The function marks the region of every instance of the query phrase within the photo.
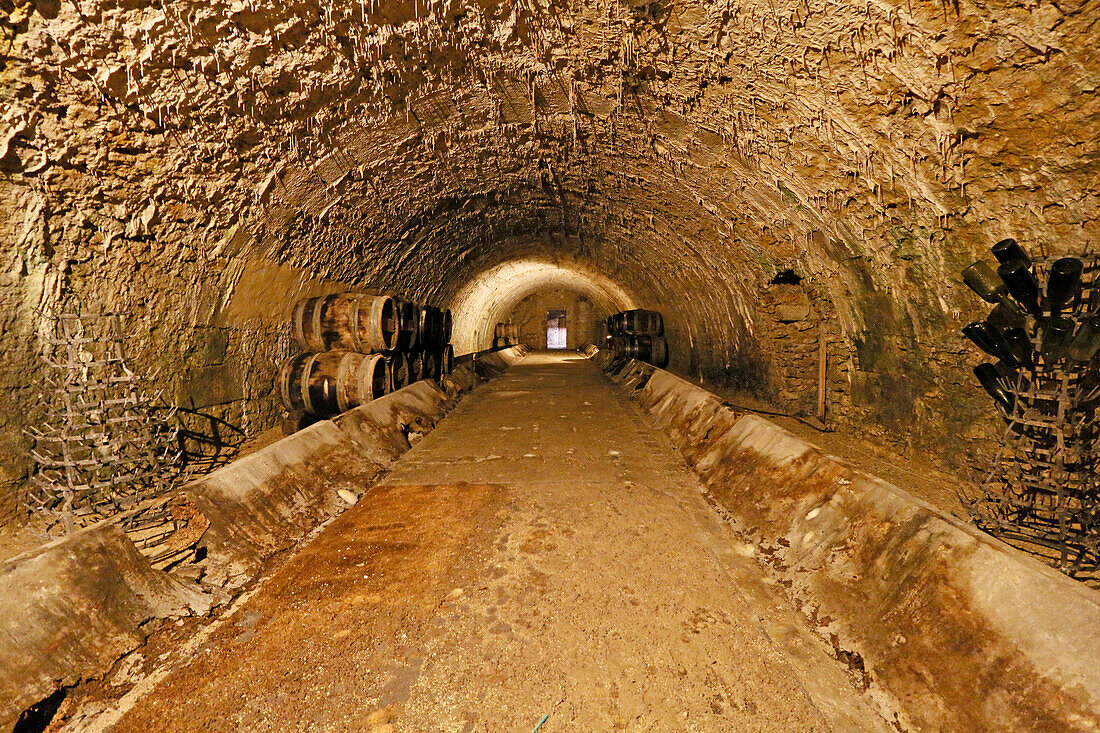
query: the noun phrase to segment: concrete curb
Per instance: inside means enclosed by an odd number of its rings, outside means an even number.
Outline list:
[[[146,637],[139,627],[150,619],[207,613],[212,599],[196,587],[153,568],[117,525],[107,523],[94,526],[0,564],[0,729],[10,730],[25,709],[63,687],[74,685],[93,675],[103,673],[120,657],[138,647]]]
[[[288,549],[316,526],[337,513],[346,505],[336,492],[342,488],[359,496],[385,468],[371,459],[358,444],[331,421],[321,421],[186,485],[182,490],[211,522],[204,539],[208,560],[205,579],[216,585],[240,586],[254,575],[263,561],[280,550]]]
[[[332,419],[321,421],[178,489],[210,523],[199,544],[207,551],[205,583],[234,590],[253,578],[265,560],[299,542],[313,529],[348,506],[338,493],[342,489],[359,497],[392,462],[410,448],[409,438],[430,431],[455,404],[455,395],[471,390],[480,380],[469,366],[460,366],[441,386],[424,380]],[[147,636],[140,627],[150,619],[208,613],[214,600],[198,586],[153,568],[115,522],[108,521],[0,564],[0,730],[15,724],[22,712],[58,689],[104,674],[120,657],[139,647]],[[506,368],[522,359],[521,353],[510,350],[491,361]]]
[[[484,379],[490,379],[504,372],[511,366],[526,358],[527,348],[521,345],[495,351],[482,356],[478,356],[473,362],[473,367],[478,376]]]
[[[416,433],[422,434],[431,430],[454,406],[454,399],[435,383],[430,381],[421,381],[335,417],[331,420],[373,462],[382,466],[387,466],[410,448],[409,434]]]
[[[880,479],[867,475],[756,415],[739,413],[702,388],[644,363],[615,361],[601,353],[593,359],[642,404],[682,452],[738,529],[753,541],[767,565],[846,662],[861,675],[882,712],[904,730],[969,731],[1100,731],[1100,594]]]

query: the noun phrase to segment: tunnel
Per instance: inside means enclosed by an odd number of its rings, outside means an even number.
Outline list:
[[[207,0],[6,0],[0,3],[0,255],[0,610],[0,730],[722,730],[1085,731],[1100,728],[1100,347],[1100,161],[1096,3],[771,0]],[[371,304],[386,298],[419,312],[421,346],[376,357],[357,340],[306,348],[293,315],[308,302]],[[387,369],[384,386],[289,385],[300,354],[346,350],[338,369]],[[659,313],[667,364],[623,349],[615,314]],[[447,335],[430,347],[425,324],[447,316]],[[977,261],[1002,274],[983,296]],[[1021,331],[1027,360],[1000,336]]]

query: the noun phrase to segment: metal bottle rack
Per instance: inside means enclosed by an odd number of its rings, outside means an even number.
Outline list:
[[[1100,569],[1100,369],[1100,354],[1086,364],[1071,364],[1065,359],[1047,363],[1039,352],[1044,321],[1052,315],[1045,308],[1042,319],[1028,318],[1028,331],[1035,355],[1034,369],[1021,368],[1011,389],[1015,397],[1001,447],[977,496],[966,498],[972,517],[979,526],[1010,544],[1035,553],[1071,576]],[[1100,255],[1081,256],[1084,266],[1080,296],[1058,315],[1073,321],[1077,330],[1085,318],[1100,314]],[[1055,257],[1044,257],[1033,260],[1035,276],[1044,286]]]
[[[148,379],[136,374],[127,366],[124,348],[126,338],[119,313],[97,314],[63,314],[53,319],[51,333],[43,339],[46,349],[43,357],[51,374],[43,425],[27,431],[35,445],[31,452],[39,470],[32,476],[27,502],[30,511],[46,519],[51,534],[66,534],[106,517],[142,507],[142,503],[162,495],[175,484],[171,477],[180,462],[175,430],[168,425],[175,411],[157,406],[158,395],[147,392]],[[171,521],[147,512],[126,522],[128,531],[138,531],[154,542],[160,526]]]

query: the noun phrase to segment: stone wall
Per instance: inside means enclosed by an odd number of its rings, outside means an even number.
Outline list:
[[[956,273],[1003,236],[1014,236],[1034,252],[1077,253],[1096,247],[1100,118],[1096,69],[1100,11],[1093,5],[753,0],[734,5],[694,0],[631,1],[395,0],[377,3],[178,0],[169,4],[11,0],[0,4],[5,53],[0,70],[0,374],[1,522],[15,516],[14,490],[28,471],[22,431],[38,399],[37,334],[47,314],[74,304],[132,312],[137,367],[159,371],[166,394],[214,409],[252,430],[272,417],[262,389],[281,344],[277,326],[251,315],[241,324],[223,315],[246,268],[291,268],[293,283],[259,277],[250,297],[264,299],[295,283],[335,283],[403,292],[444,304],[470,280],[502,263],[532,257],[568,259],[619,283],[632,297],[669,315],[675,369],[719,383],[796,398],[804,385],[799,322],[776,320],[768,284],[781,270],[795,270],[832,337],[839,408],[853,427],[900,445],[944,455],[954,467],[978,468],[994,449],[998,431],[990,405],[968,371],[980,359],[956,334],[985,309],[961,284]]]
[[[601,344],[606,331],[605,322],[609,313],[583,295],[563,290],[552,290],[529,296],[522,301],[508,314],[506,321],[518,327],[520,342],[532,348],[542,349],[547,347],[547,311],[552,310],[566,311],[566,336],[568,349],[577,349],[589,343]]]

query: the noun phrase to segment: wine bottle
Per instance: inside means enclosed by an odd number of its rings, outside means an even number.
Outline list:
[[[1029,268],[1032,263],[1030,258],[1022,247],[1013,238],[1007,238],[1000,241],[992,246],[991,250],[998,262],[1003,264],[1011,262],[1015,260],[1023,260]]]
[[[1040,291],[1038,282],[1025,260],[1016,259],[1000,265],[997,269],[997,273],[1004,282],[1009,293],[1033,315],[1038,317],[1043,313],[1040,302]]]
[[[963,270],[962,275],[965,284],[969,287],[985,301],[991,303],[1000,303],[1005,309],[1022,317],[1024,312],[1008,297],[1008,291],[1006,286],[989,265],[983,261],[977,261]]]
[[[987,323],[997,326],[1002,332],[1008,329],[1015,328],[1024,328],[1027,324],[1026,318],[1022,313],[1017,310],[1013,311],[998,303],[990,312],[986,319]]]
[[[1016,362],[1000,329],[989,323],[980,321],[971,323],[963,328],[962,332],[984,352],[999,359],[1015,364]]]
[[[1057,316],[1063,307],[1074,300],[1080,290],[1083,267],[1083,263],[1079,258],[1068,257],[1056,260],[1052,265],[1047,284],[1047,298],[1052,317]]]
[[[1015,394],[1015,389],[1019,379],[1018,371],[1011,363],[1001,360],[994,365],[1000,378],[1002,385],[1010,393]]]
[[[1048,365],[1058,361],[1066,355],[1066,351],[1073,337],[1074,325],[1072,320],[1060,317],[1048,320],[1044,327],[1040,351],[1044,360]]]
[[[1009,352],[1017,363],[1024,367],[1030,368],[1034,366],[1034,350],[1027,332],[1022,328],[1007,328],[1003,333],[1004,339],[1008,347]]]
[[[980,364],[974,368],[974,373],[983,387],[995,401],[1005,416],[1011,413],[1014,403],[1014,396],[1003,384],[1001,375],[993,364],[987,362]]]
[[[1084,321],[1070,345],[1067,351],[1067,357],[1071,362],[1079,364],[1088,363],[1100,352],[1100,316],[1093,316]]]

